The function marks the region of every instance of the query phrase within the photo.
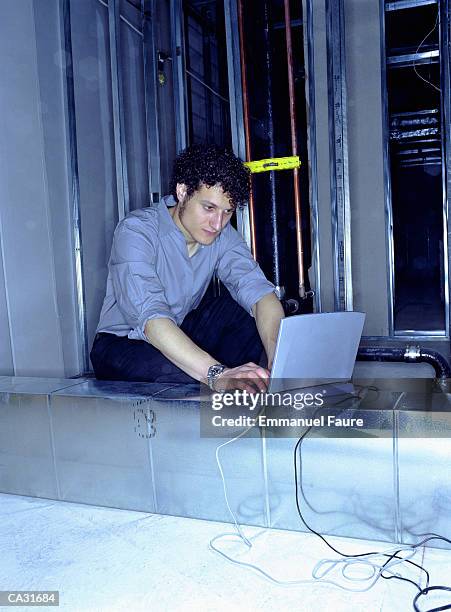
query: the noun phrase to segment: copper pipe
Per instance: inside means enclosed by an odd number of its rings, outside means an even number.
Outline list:
[[[242,0],[238,0],[238,17],[240,48],[240,58],[242,85],[243,105],[243,112],[245,136],[246,161],[251,161],[251,145],[250,130],[249,103],[247,83],[247,77],[245,57],[243,7]],[[252,176],[251,174],[251,184],[249,198],[249,215],[250,229],[251,249],[254,259],[257,259],[256,235],[255,222],[255,215],[253,191]]]
[[[297,139],[296,116],[293,66],[290,7],[289,0],[284,0],[284,7],[286,34],[287,61],[288,71],[289,98],[291,131],[292,151],[293,156],[297,156]],[[299,279],[299,294],[302,299],[306,297],[305,286],[303,260],[304,259],[303,248],[301,210],[299,183],[299,169],[295,168],[293,172],[295,208],[297,243],[298,275]]]

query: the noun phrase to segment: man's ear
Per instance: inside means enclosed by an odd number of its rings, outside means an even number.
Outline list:
[[[185,200],[187,193],[187,187],[185,184],[181,183],[177,183],[176,188],[177,199],[179,203],[181,203]]]

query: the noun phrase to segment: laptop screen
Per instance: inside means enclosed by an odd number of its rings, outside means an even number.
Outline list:
[[[268,391],[272,392],[305,387],[340,380],[349,380],[352,374],[366,314],[358,312],[334,312],[326,313],[299,315],[286,318],[281,321]]]

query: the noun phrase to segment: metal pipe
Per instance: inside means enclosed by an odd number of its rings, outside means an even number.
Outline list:
[[[362,347],[358,349],[357,360],[364,361],[412,362],[422,362],[429,363],[434,369],[438,379],[443,380],[451,378],[451,369],[447,360],[441,354],[436,351],[420,348],[422,347],[407,345],[409,346],[396,348],[390,347]]]
[[[246,161],[251,161],[250,119],[249,114],[249,103],[247,83],[246,63],[244,37],[244,25],[242,0],[238,0],[238,23],[239,29],[240,51],[241,76],[242,82],[243,108],[243,112],[245,136]],[[255,225],[254,199],[253,195],[252,176],[251,179],[251,186],[249,198],[249,222],[250,228],[251,250],[255,259],[257,259],[256,232]]]
[[[270,34],[270,21],[268,1],[264,1],[264,34],[265,46],[267,97],[267,126],[269,145],[269,157],[274,159],[275,155],[274,127],[273,112],[272,89],[272,73],[273,69]],[[281,285],[280,272],[280,258],[279,247],[278,224],[278,219],[275,171],[269,171],[271,206],[272,239],[273,279],[279,299],[284,298],[285,288]]]
[[[287,61],[288,74],[289,96],[290,122],[291,130],[292,152],[293,157],[297,155],[297,136],[296,119],[295,96],[293,70],[292,41],[291,34],[291,26],[290,7],[289,0],[284,0],[285,29],[286,37]],[[303,252],[302,225],[300,196],[299,181],[299,171],[296,167],[293,172],[295,211],[296,225],[298,270],[299,286],[299,295],[302,300],[306,297],[305,286],[303,262],[304,257]]]

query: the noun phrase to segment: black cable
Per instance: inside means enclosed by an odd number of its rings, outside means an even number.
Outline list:
[[[431,591],[436,591],[438,590],[443,591],[447,591],[451,592],[451,587],[443,586],[432,586],[421,590],[414,598],[413,605],[415,612],[421,612],[417,605],[417,601],[421,596],[426,595]],[[451,609],[451,604],[446,605],[423,611],[425,612],[439,612],[439,611]]]
[[[347,554],[340,551],[331,544],[318,532],[313,529],[306,521],[301,511],[299,498],[297,455],[303,440],[313,427],[310,425],[298,440],[294,449],[294,457],[295,500],[299,517],[307,529],[312,533],[317,536],[332,550],[339,555],[346,558],[356,558],[365,557],[373,555],[381,555],[387,557],[387,561],[381,566],[384,567],[394,558],[402,560],[404,558],[397,555],[404,549],[396,551],[390,555],[385,553],[371,552],[356,554]],[[426,586],[423,590],[419,584],[412,580],[398,575],[386,576],[381,572],[380,576],[385,579],[397,579],[414,585],[419,591],[413,601],[413,607],[416,612],[420,612],[417,603],[418,599],[432,591],[451,591],[451,587],[439,585],[429,586],[430,574],[424,567],[408,559],[404,559],[405,562],[423,571],[426,575]],[[413,549],[417,548],[430,541],[437,539],[445,542],[451,544],[451,540],[443,536],[432,533],[430,534],[423,534],[430,536],[417,543],[410,546]],[[423,612],[437,612],[444,610],[451,609],[451,604],[431,609]],[[302,466],[301,455],[299,451],[299,462]],[[337,405],[346,400],[342,400],[335,405]]]
[[[332,550],[339,555],[346,558],[357,558],[375,555],[380,555],[381,553],[377,551],[357,554],[347,554],[340,551],[327,541],[323,536],[308,525],[301,511],[299,501],[299,493],[297,479],[298,472],[296,459],[297,451],[302,440],[312,428],[310,426],[299,439],[294,450],[294,466],[295,478],[296,504],[297,510],[302,522],[310,532],[316,535]],[[416,566],[426,572],[425,570],[412,561],[406,559],[406,562]],[[383,554],[383,556],[389,557],[388,562],[393,558],[393,555]],[[394,556],[399,559],[401,559],[394,552]],[[421,587],[415,583],[415,584],[420,591]]]

